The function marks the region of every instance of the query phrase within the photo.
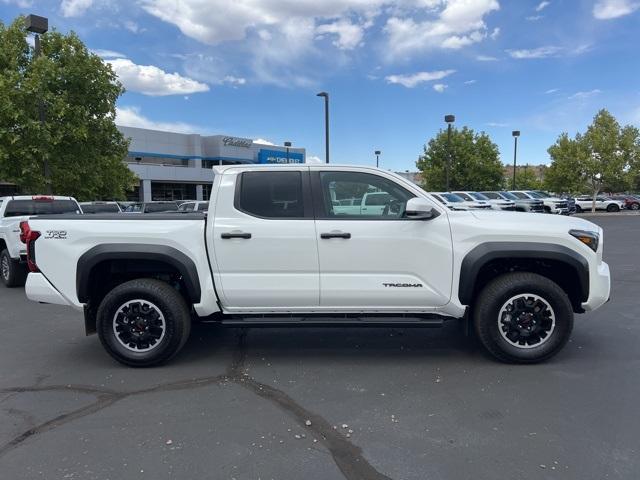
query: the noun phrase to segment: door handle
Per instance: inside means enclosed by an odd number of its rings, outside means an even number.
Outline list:
[[[352,238],[350,233],[340,232],[331,232],[329,233],[321,233],[320,237],[323,239],[340,238],[344,239],[348,239]]]
[[[251,239],[252,236],[251,233],[237,232],[239,233],[222,233],[221,236],[222,239],[232,239],[236,238],[243,239]]]

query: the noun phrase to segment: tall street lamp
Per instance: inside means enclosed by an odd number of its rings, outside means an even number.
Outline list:
[[[374,153],[376,156],[376,167],[379,168],[379,157],[381,153],[381,151],[379,150],[375,150]]]
[[[31,14],[26,17],[25,22],[26,30],[30,32],[35,33],[34,58],[38,58],[41,54],[40,41],[39,35],[48,32],[48,20],[47,18]],[[47,154],[45,154],[43,159],[44,167],[44,172],[47,194],[52,194],[51,175]],[[45,109],[42,97],[38,101],[38,105],[39,119],[44,132],[46,118],[45,115]]]
[[[285,140],[284,145],[286,148],[286,154],[287,164],[289,164],[289,150],[292,145],[292,142],[288,141],[286,141]]]
[[[514,153],[513,170],[513,174],[512,189],[515,190],[516,188],[516,174],[517,156],[517,152],[518,138],[520,135],[520,131],[514,131],[516,130],[512,131],[512,135],[514,138]]]
[[[447,149],[448,151],[446,169],[446,192],[450,191],[450,171],[452,155],[451,148],[452,123],[455,122],[455,115],[446,115],[444,118],[446,123],[448,124],[447,143]]]
[[[328,165],[329,161],[329,94],[326,92],[321,92],[316,95],[319,97],[324,97],[325,117],[325,161]]]

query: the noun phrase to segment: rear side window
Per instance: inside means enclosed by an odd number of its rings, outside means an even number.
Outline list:
[[[280,172],[261,172],[245,172],[241,174],[239,191],[236,195],[236,208],[249,214],[266,218],[304,218],[304,207],[302,187],[302,177],[301,172],[284,171]]]
[[[69,200],[12,200],[7,203],[5,217],[40,215],[53,214],[80,213],[78,206],[75,201]]]
[[[178,207],[177,203],[160,203],[156,204],[152,203],[147,205],[146,203],[144,211],[146,213],[154,213],[163,212],[178,211]]]
[[[83,213],[87,214],[110,213],[118,213],[121,211],[116,204],[86,204],[81,206]]]
[[[193,203],[184,203],[179,206],[178,210],[182,212],[190,212],[194,210],[195,204]]]
[[[200,203],[197,210],[200,211],[204,211],[204,212],[208,211],[209,205],[208,203]]]

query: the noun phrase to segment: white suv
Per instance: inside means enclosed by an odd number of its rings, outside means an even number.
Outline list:
[[[596,210],[604,210],[608,212],[617,212],[625,208],[625,203],[621,200],[615,200],[602,196],[596,196],[595,206]],[[575,199],[577,212],[587,211],[591,211],[593,202],[593,198],[587,195],[578,197]]]
[[[468,191],[455,191],[453,193],[461,197],[466,201],[471,202],[486,203],[490,205],[492,209],[497,210],[502,210],[513,211],[516,209],[515,205],[515,201],[502,199],[503,198],[492,199],[482,193],[478,192]]]
[[[458,195],[450,192],[429,192],[432,197],[452,210],[467,210],[490,209],[491,205],[482,205],[476,202],[467,201]]]
[[[557,197],[545,197],[533,191],[511,191],[511,193],[522,199],[528,198],[529,199],[535,199],[542,200],[544,204],[544,209],[546,213],[561,214],[565,215],[569,214],[568,201]]]

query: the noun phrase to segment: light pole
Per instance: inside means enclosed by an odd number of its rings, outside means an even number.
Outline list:
[[[376,167],[379,168],[379,157],[381,153],[381,151],[379,150],[375,150],[374,153],[376,156]]]
[[[25,22],[26,30],[35,33],[34,59],[37,59],[41,53],[39,34],[45,34],[48,30],[48,20],[47,18],[31,14],[26,17]],[[47,194],[52,194],[51,175],[47,154],[45,154],[43,159],[44,167],[44,172]],[[44,131],[46,120],[44,103],[41,96],[38,101],[38,110],[40,123],[43,131]]]
[[[321,92],[316,95],[319,97],[324,97],[325,117],[325,163],[329,164],[329,94],[326,92]]]
[[[285,140],[284,145],[286,148],[286,154],[287,164],[289,164],[289,150],[292,145],[292,144],[290,141],[286,141]]]
[[[514,153],[513,174],[512,189],[516,191],[516,174],[517,156],[517,152],[518,138],[520,135],[520,131],[512,131],[512,135],[514,138]]]
[[[447,149],[448,151],[446,169],[446,191],[449,192],[450,190],[450,170],[452,153],[451,150],[451,144],[452,124],[455,120],[455,115],[446,115],[444,118],[446,123],[448,124],[447,131],[448,129],[447,138]]]

